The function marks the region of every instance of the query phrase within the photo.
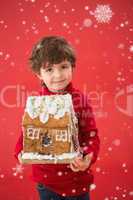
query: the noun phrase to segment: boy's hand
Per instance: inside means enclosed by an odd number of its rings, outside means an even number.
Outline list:
[[[74,159],[72,163],[70,163],[70,167],[72,170],[72,171],[76,172],[81,171],[85,171],[89,166],[90,165],[93,154],[94,153],[89,153],[91,154],[87,154],[84,158],[80,156],[78,156]]]
[[[22,164],[22,153],[21,151],[18,155],[18,159],[20,164]]]

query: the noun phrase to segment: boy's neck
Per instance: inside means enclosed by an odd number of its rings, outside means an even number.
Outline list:
[[[53,90],[47,89],[51,92],[56,93],[61,93],[65,91],[65,89],[57,90]]]
[[[51,90],[44,84],[46,83],[41,82],[41,84],[42,88],[43,88],[47,91],[51,92],[52,93],[58,94],[59,93],[63,93],[64,94],[68,91],[72,89],[72,82],[69,83],[65,88],[58,90]]]

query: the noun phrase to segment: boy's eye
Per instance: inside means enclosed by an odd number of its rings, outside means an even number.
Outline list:
[[[47,67],[46,72],[52,72],[52,68],[48,68]]]
[[[68,66],[67,65],[63,65],[62,68],[63,69],[68,68]]]

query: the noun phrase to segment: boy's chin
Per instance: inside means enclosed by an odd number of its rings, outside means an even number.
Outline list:
[[[66,88],[64,87],[55,87],[53,88],[49,88],[49,90],[57,92],[56,91],[64,90]]]
[[[51,88],[50,90],[52,91],[56,91],[54,92],[59,91],[66,89],[62,87],[58,88],[53,88],[55,89]]]

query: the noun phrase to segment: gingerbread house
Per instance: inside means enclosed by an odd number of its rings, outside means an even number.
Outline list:
[[[69,163],[77,155],[79,147],[78,136],[78,123],[73,107],[71,96],[69,93],[64,95],[60,95],[40,96],[29,96],[26,103],[26,106],[22,122],[23,132],[23,148],[22,159],[23,163],[31,163],[35,164],[40,163]]]

